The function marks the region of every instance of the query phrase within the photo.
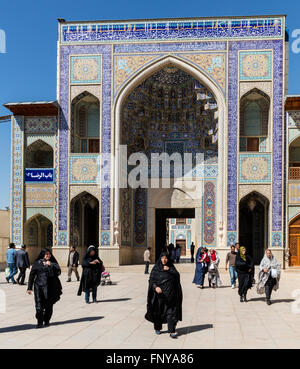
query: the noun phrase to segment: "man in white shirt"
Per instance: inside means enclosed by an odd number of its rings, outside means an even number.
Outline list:
[[[150,260],[151,262],[150,258],[151,256],[150,252],[151,248],[149,247],[145,250],[144,254],[145,270],[144,274],[149,274],[149,270]]]

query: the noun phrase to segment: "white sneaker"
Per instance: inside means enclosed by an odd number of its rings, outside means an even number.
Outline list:
[[[231,288],[234,289],[235,287],[235,285],[232,285]]]

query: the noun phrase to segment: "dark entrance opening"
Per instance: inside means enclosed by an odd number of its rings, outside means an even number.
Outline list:
[[[85,229],[84,236],[85,234],[85,244],[87,247],[91,245],[98,246],[99,246],[99,207],[97,206],[92,207],[90,204],[87,204],[84,209]]]
[[[253,259],[255,264],[259,264],[264,255],[264,252],[267,247],[268,233],[268,213],[269,201],[264,197],[256,193],[252,193],[241,200],[239,207],[239,242],[241,246],[245,246],[249,254]]]
[[[155,231],[156,235],[155,240],[155,259],[157,260],[162,250],[166,249],[167,243],[167,218],[195,218],[195,208],[174,208],[172,209],[156,209],[155,216]]]

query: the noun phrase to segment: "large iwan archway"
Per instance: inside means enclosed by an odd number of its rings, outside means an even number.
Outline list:
[[[218,164],[219,172],[216,185],[218,209],[216,224],[222,224],[226,230],[224,211],[226,211],[224,177],[226,162],[226,151],[224,147],[224,119],[225,109],[224,98],[218,86],[206,75],[201,71],[183,60],[174,57],[168,56],[148,66],[132,78],[120,92],[116,101],[115,119],[114,162],[114,184],[116,189],[114,193],[114,204],[113,221],[120,227],[119,240],[122,256],[122,217],[124,213],[131,214],[132,223],[128,226],[128,215],[126,219],[126,228],[133,232],[137,225],[144,233],[146,237],[139,238],[144,241],[140,246],[152,245],[155,249],[155,210],[152,206],[152,198],[157,198],[162,191],[170,191],[166,197],[172,198],[176,180],[173,178],[173,186],[168,190],[160,188],[154,189],[145,189],[146,194],[139,190],[130,188],[119,190],[119,145],[127,145],[127,154],[143,152],[147,156],[154,152],[159,154],[165,152],[170,155],[174,153],[203,153],[205,163]],[[126,242],[126,263],[140,261],[144,247],[134,247],[130,253],[128,246],[139,246],[134,244],[134,233]],[[201,199],[192,204],[196,211],[196,223],[201,217]],[[131,207],[124,212],[124,204],[121,197],[125,197]],[[140,206],[139,211],[134,214],[134,206]],[[141,215],[138,224],[135,219]],[[164,207],[163,202],[156,208]],[[179,207],[191,207],[183,204]],[[127,191],[129,195],[123,195]],[[221,242],[225,242],[225,236]],[[188,193],[186,189],[182,191]]]

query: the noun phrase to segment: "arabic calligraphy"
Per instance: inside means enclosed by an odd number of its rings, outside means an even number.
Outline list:
[[[25,182],[53,182],[54,180],[54,170],[52,169],[25,169]]]
[[[240,19],[199,20],[181,21],[178,22],[172,21],[128,23],[103,24],[105,23],[95,24],[67,24],[61,25],[62,42],[83,41],[112,40],[118,40],[127,39],[131,35],[135,38],[152,38],[156,39],[176,37],[179,32],[182,36],[191,37],[195,36],[208,37],[216,36],[221,37],[227,37],[260,36],[264,35],[269,36],[282,36],[283,26],[283,18],[278,18]]]

